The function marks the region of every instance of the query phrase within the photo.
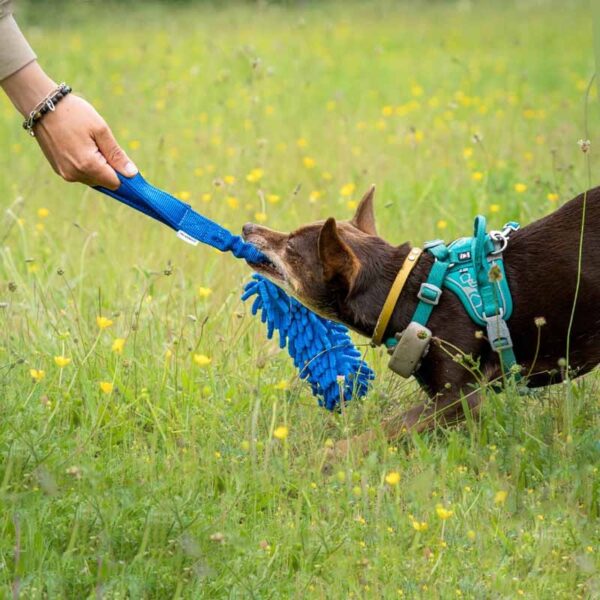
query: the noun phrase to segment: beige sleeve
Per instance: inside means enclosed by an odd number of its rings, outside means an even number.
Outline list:
[[[11,4],[10,0],[0,0],[0,81],[17,71],[29,63],[36,59],[36,55],[21,32],[16,22],[12,16]]]

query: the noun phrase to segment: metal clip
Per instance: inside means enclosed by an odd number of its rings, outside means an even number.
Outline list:
[[[505,320],[503,318],[501,313],[490,317],[483,315],[487,324],[487,334],[489,342],[493,349],[498,353],[504,350],[511,349],[513,345],[508,326]]]

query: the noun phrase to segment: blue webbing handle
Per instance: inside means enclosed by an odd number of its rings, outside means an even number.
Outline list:
[[[263,261],[265,257],[260,251],[250,244],[246,243],[240,236],[234,235],[216,223],[194,211],[191,206],[179,200],[166,192],[151,185],[139,173],[133,177],[129,178],[117,173],[121,184],[117,190],[112,190],[99,186],[95,188],[107,195],[163,223],[178,232],[183,232],[194,240],[210,245],[223,252],[230,251],[237,257],[255,263]]]

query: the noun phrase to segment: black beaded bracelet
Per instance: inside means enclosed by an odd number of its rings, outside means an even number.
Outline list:
[[[36,137],[33,128],[43,117],[47,113],[55,110],[55,105],[73,90],[72,88],[63,82],[54,90],[49,94],[29,113],[28,117],[22,124],[23,128],[33,137]]]

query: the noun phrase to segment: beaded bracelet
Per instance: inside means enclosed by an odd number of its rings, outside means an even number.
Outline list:
[[[33,137],[36,137],[33,128],[43,117],[47,113],[55,110],[55,105],[73,90],[72,88],[63,82],[56,89],[51,92],[39,103],[35,107],[29,114],[27,118],[22,125],[25,130]]]

